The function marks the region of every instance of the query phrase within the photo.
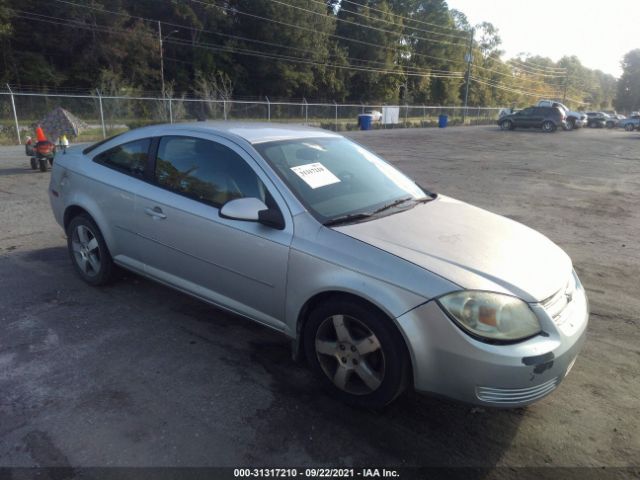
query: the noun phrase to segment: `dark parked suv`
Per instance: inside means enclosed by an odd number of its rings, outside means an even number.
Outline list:
[[[512,130],[516,128],[539,128],[548,133],[556,131],[558,127],[566,128],[566,115],[563,110],[557,107],[529,107],[514,113],[503,116],[498,120],[498,124],[502,130]]]

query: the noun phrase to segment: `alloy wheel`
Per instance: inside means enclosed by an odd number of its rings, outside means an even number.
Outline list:
[[[75,260],[78,266],[83,273],[90,277],[95,277],[100,272],[101,264],[101,254],[99,244],[95,234],[86,225],[80,224],[73,231],[71,241],[71,246]]]
[[[317,330],[315,340],[315,347],[317,358],[324,373],[338,389],[356,395],[364,395],[369,394],[378,389],[384,380],[385,370],[385,356],[380,342],[376,335],[362,321],[347,315],[333,315],[325,319]]]

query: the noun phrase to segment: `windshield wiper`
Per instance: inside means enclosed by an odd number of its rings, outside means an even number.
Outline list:
[[[411,200],[414,200],[413,197],[405,197],[407,198],[402,198],[385,205],[379,208],[372,212],[372,214],[376,214],[388,209],[394,207]]]
[[[325,226],[332,226],[345,223],[353,222],[371,217],[373,213],[358,213],[356,214],[351,214],[337,217],[327,221],[322,224]]]

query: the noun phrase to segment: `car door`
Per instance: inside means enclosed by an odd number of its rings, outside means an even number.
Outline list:
[[[515,122],[515,126],[521,128],[529,128],[531,125],[531,116],[534,109],[532,108],[525,108],[517,113],[515,117],[514,116]]]
[[[552,108],[548,107],[534,107],[529,117],[529,127],[534,128],[540,128],[544,120],[551,116],[551,112]]]
[[[288,257],[292,234],[292,225],[286,204],[264,173],[251,157],[242,149],[228,140],[216,137],[212,139],[186,136],[165,136],[157,140],[154,171],[149,183],[139,191],[136,201],[136,216],[144,254],[146,273],[151,276],[214,303],[279,329],[284,329],[284,307]],[[280,230],[254,222],[221,218],[219,208],[227,201],[242,197],[257,197],[268,205],[278,207],[285,218],[286,228]]]
[[[135,193],[144,182],[145,171],[149,167],[148,163],[150,147],[152,142],[150,138],[143,138],[122,144],[97,154],[92,159],[96,164],[98,181],[93,181],[89,188],[92,200],[101,217],[103,233],[107,239],[111,255],[117,263],[122,264],[132,269],[140,271],[143,266],[139,240],[135,226],[136,220],[134,215],[135,201]]]

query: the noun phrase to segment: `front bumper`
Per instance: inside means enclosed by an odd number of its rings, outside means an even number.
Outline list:
[[[587,125],[588,121],[587,117],[583,119],[581,118],[578,119],[576,119],[574,123],[574,128],[581,128]]]
[[[576,291],[561,320],[552,318],[540,304],[530,305],[539,319],[544,333],[525,341],[508,345],[492,345],[473,339],[453,323],[434,301],[430,301],[399,317],[398,321],[410,351],[416,390],[433,393],[473,404],[511,408],[530,404],[549,394],[560,384],[571,368],[584,342],[588,320],[588,303],[583,288]]]

